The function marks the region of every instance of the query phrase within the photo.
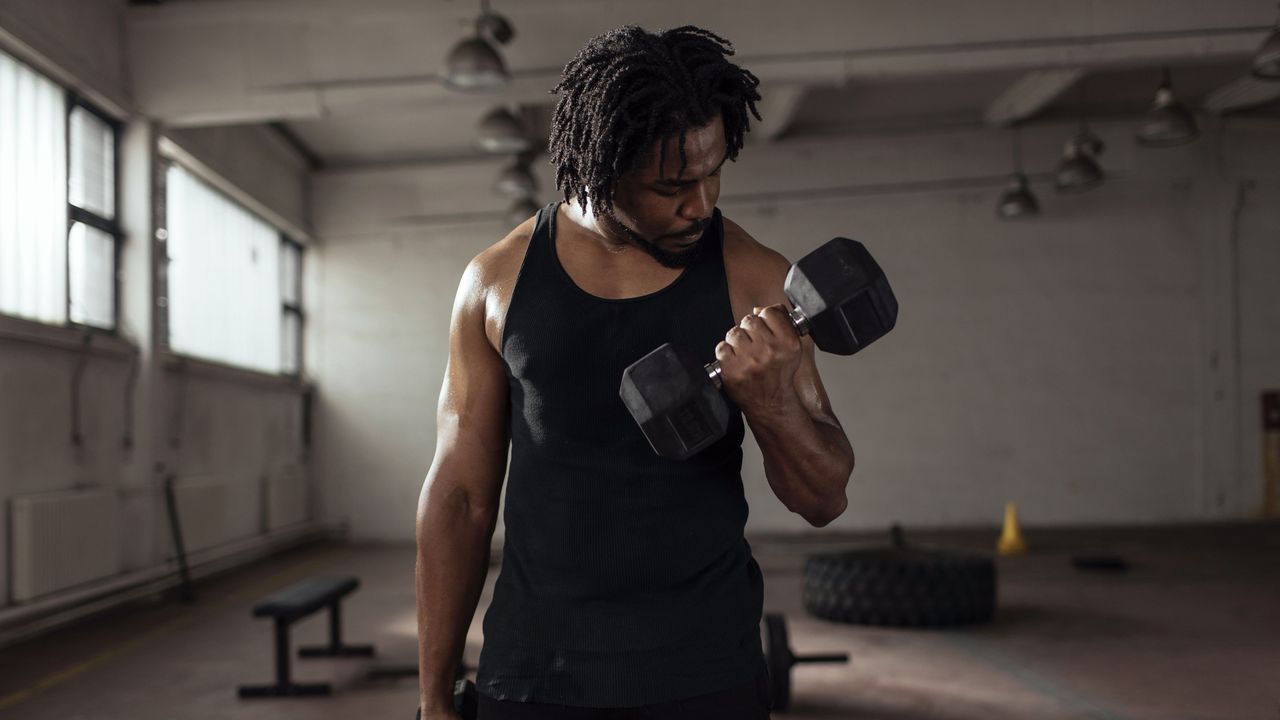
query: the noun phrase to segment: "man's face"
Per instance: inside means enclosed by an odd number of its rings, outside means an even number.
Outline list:
[[[687,161],[681,173],[678,135],[654,143],[635,168],[621,176],[614,193],[614,208],[606,214],[608,227],[626,241],[643,249],[665,267],[676,268],[685,267],[697,258],[704,244],[701,240],[702,233],[708,228],[719,196],[721,167],[728,157],[722,117],[718,115],[709,125],[687,130],[684,145]],[[661,174],[659,170],[660,154],[665,149],[665,158]]]

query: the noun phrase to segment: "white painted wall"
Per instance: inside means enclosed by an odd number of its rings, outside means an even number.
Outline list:
[[[125,236],[122,249],[120,334],[117,338],[100,337],[89,347],[81,383],[81,448],[72,444],[71,390],[74,371],[81,356],[79,334],[74,330],[0,317],[0,508],[14,495],[97,485],[119,493],[125,572],[162,566],[171,555],[168,524],[160,484],[166,476],[219,475],[231,480],[228,511],[232,538],[252,538],[264,532],[263,483],[306,463],[301,440],[301,387],[278,379],[192,362],[180,370],[159,343],[153,277],[160,260],[152,239],[155,231],[151,181],[157,133],[147,119],[130,116],[123,72],[122,29],[118,17],[126,3],[81,0],[21,1],[0,6],[0,39],[7,50],[20,49],[33,64],[66,83],[119,103],[118,116],[128,121],[121,149],[121,218]],[[191,156],[243,193],[289,222],[306,228],[305,161],[289,146],[259,127],[177,131],[175,138]],[[0,532],[0,616],[8,599],[7,572],[9,532]],[[124,448],[126,394],[133,393],[132,448]],[[127,380],[135,351],[139,364],[137,381],[130,390]]]
[[[901,302],[901,322],[893,333],[858,357],[820,359],[823,380],[859,454],[847,512],[833,528],[878,528],[896,520],[922,527],[998,524],[1005,500],[1018,501],[1029,524],[1146,523],[1253,517],[1260,503],[1256,389],[1277,384],[1276,222],[1275,181],[1255,184],[1241,213],[1240,255],[1232,261],[1230,231],[1236,176],[1274,176],[1276,164],[1240,162],[1235,156],[1258,157],[1258,144],[1280,148],[1280,128],[1208,125],[1205,139],[1187,148],[1141,152],[1131,144],[1132,122],[1097,125],[1110,147],[1103,159],[1112,179],[1096,192],[1057,196],[1044,180],[1070,127],[1037,126],[1024,130],[1025,153],[1045,215],[1027,223],[1000,223],[993,214],[1008,156],[1008,136],[980,129],[856,139],[812,139],[749,147],[724,176],[721,208],[750,232],[793,259],[836,234],[865,241],[887,271]],[[497,163],[318,173],[312,186],[323,269],[316,373],[324,394],[318,417],[318,464],[327,516],[348,518],[357,538],[409,539],[417,493],[434,451],[434,414],[445,362],[449,309],[460,272],[470,258],[507,232],[488,187]],[[749,439],[743,473],[752,509],[749,531],[802,531],[808,526],[783,508],[766,485],[756,447]],[[1236,354],[1230,299],[1239,293],[1240,382],[1232,378]],[[493,220],[432,224],[430,216],[493,211]]]

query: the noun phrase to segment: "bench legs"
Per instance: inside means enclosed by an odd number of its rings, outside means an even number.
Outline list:
[[[290,657],[289,622],[281,618],[276,618],[274,622],[275,626],[275,644],[276,682],[272,685],[241,685],[238,690],[240,698],[254,698],[328,695],[331,689],[329,683],[293,683],[290,677]]]
[[[328,646],[309,646],[299,648],[299,656],[305,658],[328,657],[370,657],[375,654],[373,645],[346,645],[342,643],[340,602],[336,600],[329,605],[330,634]]]

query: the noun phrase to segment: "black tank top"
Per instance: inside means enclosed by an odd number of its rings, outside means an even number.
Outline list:
[[[699,258],[668,286],[652,294],[626,299],[602,299],[579,289],[560,264],[555,248],[556,202],[541,209],[508,308],[501,345],[510,389],[511,457],[506,487],[502,563],[484,623],[484,639],[477,680],[480,692],[495,699],[595,707],[632,707],[687,698],[748,682],[765,668],[759,631],[763,600],[762,575],[743,533],[748,514],[740,472],[744,429],[740,412],[734,407],[728,435],[691,459],[679,462],[657,456],[617,395],[623,369],[664,342],[677,342],[710,360],[727,330],[735,324],[723,266],[723,220],[716,209]]]

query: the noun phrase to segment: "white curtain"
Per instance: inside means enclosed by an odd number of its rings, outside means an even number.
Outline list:
[[[69,191],[71,204],[94,213],[108,220],[113,219],[115,210],[115,184],[114,131],[109,125],[82,107],[74,107],[70,115],[71,147]]]
[[[170,348],[175,352],[273,373],[282,371],[280,240],[279,231],[175,163],[167,171],[168,288]]]
[[[69,303],[70,319],[74,322],[106,329],[113,328],[114,322],[115,288],[113,274],[115,255],[115,240],[113,235],[76,221],[72,226],[70,233],[68,266],[70,285]]]
[[[57,324],[66,322],[67,284],[67,200],[65,100],[61,87],[0,52],[0,312]]]

